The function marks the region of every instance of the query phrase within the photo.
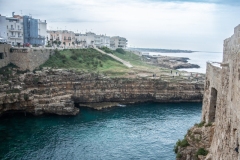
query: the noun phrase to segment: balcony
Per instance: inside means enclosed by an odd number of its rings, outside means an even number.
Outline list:
[[[20,36],[18,36],[12,35],[14,36],[9,36],[10,39],[22,39],[24,37]]]
[[[71,38],[64,38],[65,41],[71,41]]]
[[[22,32],[22,29],[12,28],[10,28],[9,31]]]

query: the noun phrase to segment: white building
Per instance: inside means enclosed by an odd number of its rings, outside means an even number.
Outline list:
[[[83,47],[83,48],[92,46],[101,47],[105,46],[109,48],[110,48],[110,37],[103,35],[96,35],[95,33],[89,32],[84,33],[86,34],[76,33],[75,34],[76,42],[77,46],[79,46]]]
[[[5,16],[1,16],[0,14],[0,37],[6,39],[7,40],[8,39],[7,36],[7,30],[6,25],[7,27],[6,22],[6,17]]]
[[[111,37],[110,44],[110,48],[115,49],[119,48],[123,48],[123,49],[127,47],[127,39],[123,37],[115,36],[113,37]]]
[[[1,37],[7,40],[8,43],[12,45],[22,45],[23,43],[23,21],[22,17],[18,15],[14,15],[14,11],[13,13],[13,17],[10,17],[0,16],[0,37]]]
[[[45,46],[47,43],[47,38],[46,40],[47,36],[47,24],[45,19],[45,21],[41,21],[39,18],[38,23],[38,36],[45,39]]]
[[[95,38],[96,34],[91,32],[86,32],[86,34],[77,33],[75,34],[76,42],[77,46],[80,46],[84,48],[87,47],[93,46],[95,42]]]
[[[103,47],[104,46],[110,48],[110,37],[103,35],[96,35],[95,37],[95,41],[94,45],[97,47]]]

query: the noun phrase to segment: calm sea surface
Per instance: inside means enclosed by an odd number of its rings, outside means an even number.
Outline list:
[[[81,113],[75,117],[65,116],[48,116],[36,117],[19,115],[4,117],[0,118],[0,159],[6,159],[23,160],[28,159],[33,160],[37,159],[41,160],[45,159],[54,160],[106,160],[127,160],[132,159],[155,160],[175,160],[175,155],[172,148],[178,139],[182,139],[187,130],[196,123],[200,122],[201,112],[201,103],[144,103],[132,105],[125,107],[117,107],[101,111],[98,111],[85,108],[81,108]]]
[[[152,55],[157,55],[159,54],[165,56],[183,57],[186,57],[190,59],[188,62],[194,64],[196,64],[200,66],[200,68],[184,69],[179,69],[190,72],[206,73],[206,63],[207,61],[218,62],[222,62],[223,53],[217,52],[202,52],[184,53],[163,53],[153,52],[149,52],[151,56]]]

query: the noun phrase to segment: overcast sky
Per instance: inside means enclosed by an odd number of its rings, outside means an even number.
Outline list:
[[[21,15],[27,15],[31,14],[36,19],[46,20],[48,24],[48,29],[65,29],[83,33],[87,31],[91,31],[100,34],[105,34],[111,36],[118,35],[128,38],[128,46],[132,47],[151,48],[178,49],[184,49],[202,51],[222,51],[223,40],[229,37],[233,34],[234,27],[240,24],[240,0],[183,0],[179,1],[171,0],[50,0],[0,0],[0,14],[7,16],[11,16],[12,12]]]

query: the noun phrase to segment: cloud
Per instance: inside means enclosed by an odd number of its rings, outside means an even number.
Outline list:
[[[61,0],[43,0],[39,1],[25,0],[21,2],[21,9],[19,6],[19,0],[0,0],[0,8],[1,14],[10,16],[13,10],[16,14],[20,14],[22,9],[23,15],[27,15],[30,13],[33,17],[47,21],[49,29],[66,29],[79,32],[92,31],[101,34],[106,34],[111,36],[118,35],[123,36],[127,38],[130,46],[161,48],[169,48],[184,49],[201,50],[222,51],[222,41],[231,35],[234,27],[240,22],[239,14],[240,13],[238,5],[233,5],[234,3],[238,4],[238,2],[232,0],[228,1],[218,0],[183,0],[179,1],[171,0],[110,0]]]

